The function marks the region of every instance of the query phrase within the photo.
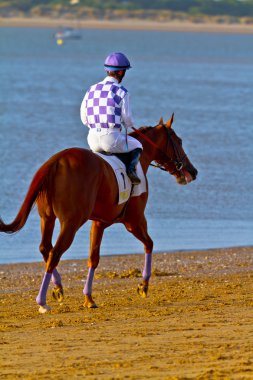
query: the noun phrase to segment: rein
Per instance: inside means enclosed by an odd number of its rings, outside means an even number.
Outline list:
[[[166,159],[169,159],[170,163],[174,163],[176,168],[177,169],[171,172],[169,171],[172,176],[176,171],[177,171],[181,172],[184,166],[184,162],[186,158],[186,154],[182,157],[180,157],[180,155],[173,141],[167,128],[164,126],[168,135],[167,145],[168,147],[169,139],[171,142],[176,156],[176,160],[172,160],[172,159],[168,157],[167,153],[166,153],[156,144],[147,136],[144,134],[139,130],[132,126],[132,129],[138,134],[151,145],[166,157]],[[163,165],[159,164],[154,164],[150,163],[150,166],[157,168],[164,171],[168,171],[165,166],[167,164]]]
[[[155,148],[159,150],[160,150],[160,149],[157,144],[156,144],[147,136],[134,127],[132,126],[131,128],[145,140],[151,145]]]

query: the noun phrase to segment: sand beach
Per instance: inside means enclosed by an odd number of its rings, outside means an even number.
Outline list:
[[[0,17],[0,27],[28,27],[51,28],[57,28],[61,26],[66,26],[83,29],[95,29],[128,30],[142,30],[180,32],[196,32],[219,33],[232,33],[253,34],[253,24],[233,23],[222,23],[222,24],[211,22],[205,22],[197,23],[189,21],[171,20],[173,21],[162,22],[149,20],[127,19],[103,20],[91,19],[79,20],[59,18],[39,17]]]
[[[95,309],[86,309],[82,306],[83,300],[82,290],[86,273],[86,260],[63,260],[59,266],[63,281],[65,292],[64,302],[56,303],[48,293],[48,303],[52,309],[48,314],[40,315],[35,301],[44,269],[42,263],[28,263],[0,265],[1,329],[1,350],[0,354],[1,370],[0,378],[5,379],[147,379],[253,379],[253,247],[245,247],[189,252],[159,253],[154,254],[153,274],[147,299],[140,298],[136,291],[140,278],[143,259],[143,255],[127,255],[102,257],[96,276],[93,295],[99,307]]]

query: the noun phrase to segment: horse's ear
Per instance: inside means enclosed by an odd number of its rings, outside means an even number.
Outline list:
[[[159,121],[158,125],[164,125],[163,117],[161,117]]]
[[[174,118],[174,112],[173,112],[170,119],[167,121],[166,126],[167,128],[171,128]]]

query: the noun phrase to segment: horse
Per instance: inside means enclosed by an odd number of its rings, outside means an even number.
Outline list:
[[[52,279],[53,287],[53,297],[61,302],[63,298],[63,288],[61,278],[57,266],[63,253],[70,247],[77,231],[88,220],[92,220],[90,235],[90,248],[88,260],[88,273],[83,291],[84,295],[84,307],[93,308],[97,307],[92,295],[92,287],[95,270],[99,264],[100,254],[100,247],[104,230],[115,223],[122,223],[127,230],[144,244],[145,260],[142,278],[137,290],[141,297],[147,297],[150,276],[151,278],[153,242],[148,233],[146,219],[144,213],[148,197],[148,190],[139,196],[129,198],[126,203],[118,204],[118,187],[114,173],[109,164],[98,155],[87,149],[79,148],[69,148],[57,153],[46,161],[38,170],[34,176],[24,200],[16,217],[10,224],[5,224],[0,217],[0,232],[14,233],[20,230],[25,224],[32,208],[36,203],[40,218],[41,226],[41,242],[39,248],[45,262],[45,274],[36,301],[39,306],[39,312],[44,313],[51,309],[46,302],[46,297],[49,284]],[[150,165],[155,166],[169,173],[176,178],[178,184],[185,185],[197,178],[197,170],[190,161],[183,148],[181,140],[172,127],[174,113],[171,117],[165,124],[162,117],[157,125],[134,129],[131,135],[139,140],[143,146],[143,150],[140,161],[145,178]],[[56,218],[60,221],[60,231],[54,247],[52,243],[52,237]]]

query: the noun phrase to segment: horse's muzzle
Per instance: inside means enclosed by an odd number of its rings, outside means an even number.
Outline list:
[[[192,177],[192,180],[195,180],[196,179],[198,174],[198,170],[194,167],[193,166],[190,168],[185,169],[189,172]]]
[[[185,185],[195,180],[197,176],[198,172],[193,166],[187,166],[181,170],[181,176],[177,178],[177,183],[181,185]]]

